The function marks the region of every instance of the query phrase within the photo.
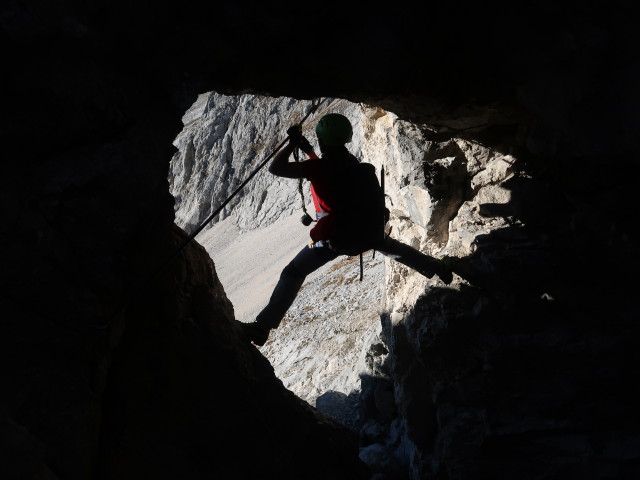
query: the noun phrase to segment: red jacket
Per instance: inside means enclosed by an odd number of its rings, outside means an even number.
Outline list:
[[[305,178],[311,182],[311,192],[316,212],[321,217],[310,231],[311,238],[314,242],[331,239],[336,230],[335,217],[330,213],[338,205],[342,184],[341,167],[344,162],[357,161],[351,154],[347,156],[324,156],[320,158],[307,160],[299,163]]]

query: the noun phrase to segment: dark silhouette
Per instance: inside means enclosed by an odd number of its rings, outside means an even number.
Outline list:
[[[289,129],[289,142],[275,158],[269,168],[271,174],[288,178],[305,178],[311,182],[311,191],[316,212],[316,224],[310,231],[311,243],[303,248],[284,269],[267,305],[258,315],[255,322],[240,324],[244,333],[255,345],[264,345],[271,329],[277,328],[295,298],[307,275],[342,255],[357,255],[369,249],[375,249],[386,256],[407,266],[430,278],[436,275],[447,285],[452,281],[452,272],[448,263],[425,254],[384,234],[384,225],[388,217],[388,211],[381,212],[365,198],[356,198],[350,202],[360,201],[356,214],[345,219],[349,195],[365,181],[361,178],[355,178],[347,173],[358,161],[344,146],[352,139],[352,126],[345,116],[334,112],[323,116],[315,129],[322,156],[318,157],[298,125]],[[308,157],[307,161],[289,163],[289,158],[296,148],[300,148]]]

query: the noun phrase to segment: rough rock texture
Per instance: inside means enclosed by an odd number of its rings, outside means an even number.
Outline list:
[[[161,478],[229,476],[256,478],[251,466],[262,463],[265,478],[367,478],[357,453],[373,460],[386,454],[383,438],[397,438],[394,447],[410,461],[397,467],[407,478],[637,478],[639,467],[638,314],[634,277],[638,264],[635,204],[640,70],[635,5],[625,0],[606,3],[543,0],[496,7],[480,2],[391,3],[382,10],[369,6],[352,15],[303,4],[290,11],[269,4],[197,2],[186,4],[103,2],[5,2],[0,9],[3,66],[0,132],[6,166],[2,192],[1,265],[1,470],[6,478],[136,478],[151,470]],[[438,145],[414,176],[443,208],[431,211],[435,238],[406,222],[404,236],[462,257],[459,287],[422,289],[410,275],[396,286],[407,291],[405,310],[390,297],[383,333],[389,356],[381,369],[394,377],[392,405],[388,385],[371,389],[368,449],[359,452],[353,434],[289,395],[256,349],[240,342],[230,326],[229,307],[204,250],[193,245],[141,295],[139,289],[185,237],[174,229],[173,203],[167,179],[182,116],[203,91],[305,98],[328,96],[377,107],[426,128],[425,139]],[[516,159],[514,174],[498,185],[468,171],[474,143]],[[506,223],[487,234],[473,236],[476,214]],[[457,188],[442,188],[442,166],[459,166],[461,173],[450,179]],[[443,228],[450,211],[457,204],[464,215]],[[242,449],[253,439],[270,439],[259,448]],[[211,317],[194,314],[203,305]]]
[[[176,200],[176,222],[188,232],[198,226],[236,190],[283,140],[273,134],[280,130],[285,121],[291,124],[301,120],[307,112],[309,102],[297,102],[293,99],[287,99],[283,102],[266,97],[258,98],[251,96],[231,97],[227,96],[202,94],[183,118],[184,128],[174,143],[179,150],[171,164],[171,192]],[[208,226],[225,219],[233,210],[235,223],[241,230],[254,229],[291,214],[300,201],[297,197],[296,183],[272,176],[263,168],[253,180],[249,188],[243,188]]]

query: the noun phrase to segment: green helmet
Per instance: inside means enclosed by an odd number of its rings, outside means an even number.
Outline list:
[[[351,141],[353,132],[350,122],[345,116],[337,113],[331,113],[322,117],[316,127],[316,133],[319,140],[326,146],[341,146]]]

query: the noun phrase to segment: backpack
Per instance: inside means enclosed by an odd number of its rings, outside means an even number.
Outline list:
[[[332,210],[336,223],[336,233],[330,239],[331,248],[337,253],[350,256],[358,255],[368,250],[375,249],[384,239],[385,226],[389,218],[389,211],[386,207],[384,190],[377,178],[375,167],[371,164],[366,162],[360,162],[352,155],[350,161],[344,163],[340,170],[340,184],[337,207]]]

